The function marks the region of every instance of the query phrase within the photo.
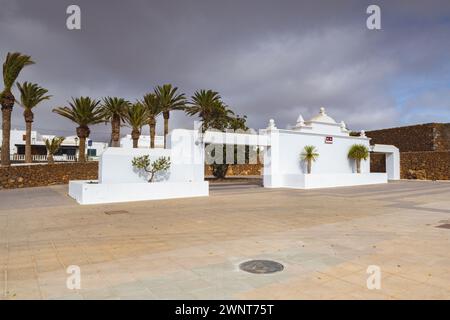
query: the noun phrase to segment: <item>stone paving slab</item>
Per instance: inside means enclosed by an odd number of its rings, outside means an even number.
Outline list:
[[[210,197],[103,205],[80,206],[67,196],[67,186],[8,190],[0,190],[0,299],[450,299],[450,230],[435,227],[450,220],[450,183],[400,181],[382,185],[323,189],[318,190],[266,189],[253,186],[236,188],[232,186],[213,189]],[[249,274],[238,269],[239,264],[250,259],[268,259],[283,263],[285,270],[272,274]],[[381,271],[381,290],[369,290],[366,286],[368,265],[378,265]],[[81,289],[69,290],[66,285],[68,275],[66,268],[75,264],[81,269]],[[110,215],[104,212],[118,210],[126,212]]]

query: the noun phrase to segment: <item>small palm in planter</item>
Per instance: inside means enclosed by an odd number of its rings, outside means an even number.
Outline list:
[[[310,174],[311,174],[312,162],[317,160],[316,159],[320,156],[319,155],[315,147],[315,146],[310,145],[306,145],[303,150],[303,151],[300,156],[301,156],[301,159],[307,162],[307,173]]]
[[[355,160],[357,173],[361,173],[361,160],[367,160],[367,159],[369,155],[369,150],[365,145],[359,144],[356,144],[352,145],[348,153],[348,158]]]
[[[58,151],[59,150],[62,143],[65,139],[64,137],[54,137],[50,140],[51,139],[45,139],[45,144],[47,151],[47,159],[49,164],[50,164],[54,163],[54,159],[53,157]]]
[[[139,170],[142,170],[150,174],[150,178],[149,178],[148,182],[153,182],[155,176],[158,172],[162,172],[167,171],[170,167],[171,163],[169,157],[161,157],[156,160],[152,162],[151,161],[148,154],[140,157],[134,157],[132,161],[132,166]]]

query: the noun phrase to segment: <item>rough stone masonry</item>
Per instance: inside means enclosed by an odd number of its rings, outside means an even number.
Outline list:
[[[368,137],[372,138],[371,144],[390,144],[394,145],[400,149],[401,178],[408,179],[445,180],[450,180],[450,123],[430,123],[425,124],[370,131],[366,133]],[[376,172],[381,172],[385,171],[384,155],[378,154],[371,154],[371,171]]]

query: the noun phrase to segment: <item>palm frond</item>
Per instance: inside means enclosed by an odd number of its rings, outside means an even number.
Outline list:
[[[218,92],[211,90],[205,90],[201,89],[203,90],[196,91],[192,97],[190,103],[188,107],[186,107],[185,111],[188,115],[192,116],[196,115],[203,119],[204,118],[208,117],[208,115],[212,113],[216,103],[220,101],[221,97]]]
[[[21,95],[19,104],[26,109],[30,110],[35,107],[44,100],[48,100],[53,96],[49,95],[45,95],[49,92],[47,89],[41,87],[37,84],[26,82],[22,83],[24,84],[17,83],[17,86]]]
[[[100,123],[104,122],[103,111],[99,108],[100,100],[91,99],[90,97],[81,97],[79,98],[72,98],[72,101],[68,103],[68,106],[54,108],[52,111],[76,123],[80,126],[86,126]]]
[[[9,52],[3,64],[3,74],[4,88],[3,92],[10,92],[12,87],[14,84],[20,73],[24,67],[29,65],[34,64],[30,56],[22,54],[18,52],[13,53]]]
[[[303,148],[303,152],[301,154],[301,159],[306,160],[316,161],[319,156],[319,154],[317,151],[316,147],[312,145],[307,145]]]
[[[130,104],[130,102],[122,98],[116,97],[105,97],[102,102],[100,106],[105,121],[109,121],[110,120],[114,117],[118,117],[122,120],[124,120],[124,116],[128,107]]]
[[[149,93],[145,95],[144,96],[142,101],[140,101],[147,110],[149,118],[155,119],[155,118],[163,112],[163,109],[161,105],[160,101],[158,97],[155,93]]]
[[[148,123],[148,113],[146,108],[142,103],[138,101],[130,106],[127,110],[125,114],[125,120],[132,129],[139,130],[145,125]]]
[[[48,154],[53,155],[58,151],[62,143],[65,139],[64,137],[54,137],[50,140],[51,139],[46,139],[44,140],[47,151]]]
[[[167,113],[173,110],[184,110],[186,106],[187,101],[184,93],[178,93],[178,88],[174,87],[170,84],[165,84],[162,86],[157,86],[155,89],[155,93],[159,101],[163,113]]]
[[[351,146],[348,153],[348,158],[358,160],[364,159],[365,160],[368,158],[369,154],[369,150],[365,145],[361,144],[355,144]]]

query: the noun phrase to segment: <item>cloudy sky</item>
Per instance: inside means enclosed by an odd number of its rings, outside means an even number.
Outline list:
[[[98,98],[105,96],[121,96],[133,101],[152,90],[155,85],[173,83],[189,96],[197,89],[212,89],[220,92],[225,102],[239,114],[247,114],[250,127],[264,128],[270,118],[274,118],[278,127],[284,128],[295,121],[300,112],[308,120],[322,105],[337,121],[344,120],[351,129],[372,129],[427,122],[450,122],[450,0],[437,1],[293,0],[171,0],[167,1],[135,0],[122,1],[110,0],[0,0],[0,56],[3,60],[8,51],[18,51],[31,55],[36,64],[24,70],[18,81],[34,81],[49,90],[54,98],[36,109],[34,127],[42,133],[75,134],[74,125],[51,112],[52,107],[63,105],[72,96],[87,95]],[[366,25],[366,9],[371,3],[381,6],[382,30],[367,30]],[[67,30],[66,25],[66,9],[72,3],[81,7],[81,30]],[[193,120],[180,112],[172,115],[170,126],[191,128]],[[91,128],[94,139],[109,140],[109,126],[101,125]],[[24,128],[21,108],[17,106],[13,114],[13,128]],[[163,130],[160,120],[157,131]]]

